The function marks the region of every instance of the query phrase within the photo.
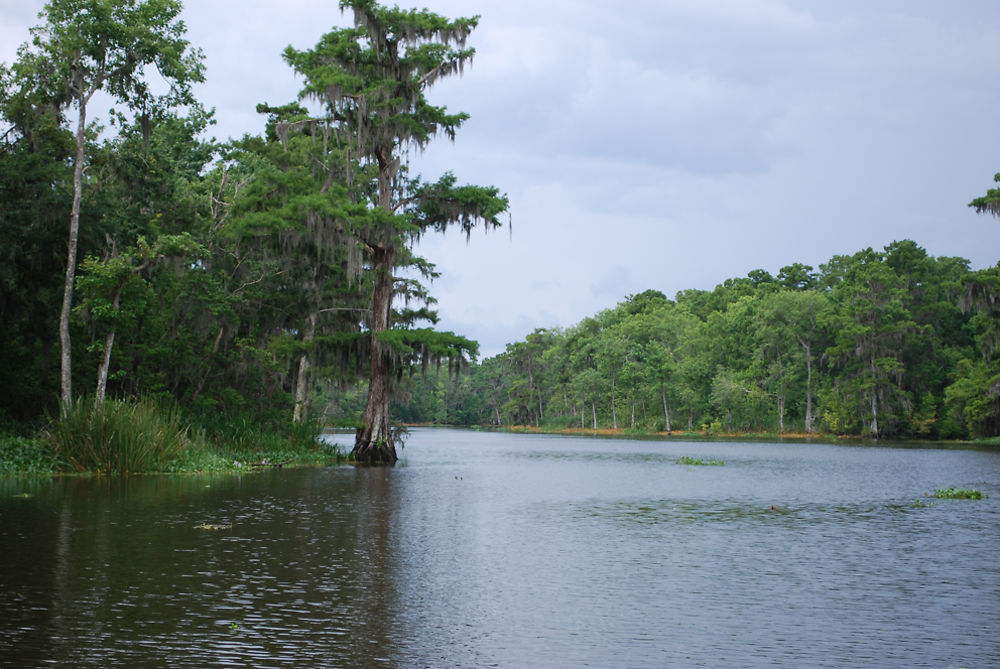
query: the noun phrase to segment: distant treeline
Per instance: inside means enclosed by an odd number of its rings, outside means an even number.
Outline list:
[[[817,432],[884,437],[970,438],[1000,435],[1000,266],[972,272],[966,259],[930,256],[912,240],[892,243],[881,252],[868,249],[821,264],[818,271],[799,262],[782,268],[776,276],[757,269],[744,278],[728,279],[711,291],[685,290],[671,300],[655,289],[636,295],[569,328],[539,329],[457,378],[442,374],[416,374],[403,382],[393,413],[402,421],[472,425],[477,424],[657,430],[705,430],[715,432]],[[350,393],[333,402],[336,409],[350,411]]]

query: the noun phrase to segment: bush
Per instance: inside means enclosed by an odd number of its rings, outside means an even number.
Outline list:
[[[188,427],[184,425],[176,411],[162,409],[148,400],[107,400],[100,405],[89,399],[80,399],[73,403],[66,415],[54,421],[43,433],[43,438],[58,463],[73,470],[111,473],[163,471],[168,463],[189,450],[194,445]]]

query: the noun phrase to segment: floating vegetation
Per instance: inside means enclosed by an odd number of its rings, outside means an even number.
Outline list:
[[[951,487],[949,488],[939,488],[934,491],[933,497],[941,499],[984,499],[989,497],[978,489],[963,489]]]
[[[720,466],[724,465],[724,461],[715,459],[700,459],[687,456],[682,456],[676,460],[676,464],[695,466]]]
[[[228,524],[224,525],[220,524],[212,524],[204,523],[197,526],[196,525],[196,529],[215,531],[222,530],[232,529],[232,524]]]
[[[910,506],[912,508],[929,508],[935,506],[935,502],[919,499],[915,499]]]

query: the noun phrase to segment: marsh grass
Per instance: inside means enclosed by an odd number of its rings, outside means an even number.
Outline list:
[[[951,487],[949,488],[937,488],[932,496],[939,499],[984,499],[989,497],[978,489],[963,489]]]
[[[41,435],[56,462],[63,467],[80,472],[117,473],[165,471],[170,463],[185,453],[204,450],[203,444],[195,444],[189,427],[183,423],[177,411],[163,408],[148,400],[107,400],[99,405],[91,399],[79,399],[70,406],[65,416],[55,419]]]
[[[687,456],[683,456],[676,459],[676,464],[695,466],[720,466],[724,465],[724,461],[715,459],[700,459]]]

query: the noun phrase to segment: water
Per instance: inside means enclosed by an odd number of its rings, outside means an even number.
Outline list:
[[[416,429],[395,469],[344,468],[272,471],[250,476],[186,476],[54,481],[0,480],[0,666],[636,667],[1000,667],[1000,453],[986,451],[789,444],[613,440]],[[933,500],[924,494],[948,486],[978,488],[991,495],[987,500]],[[697,467],[675,464],[679,455],[725,460],[725,466]]]

